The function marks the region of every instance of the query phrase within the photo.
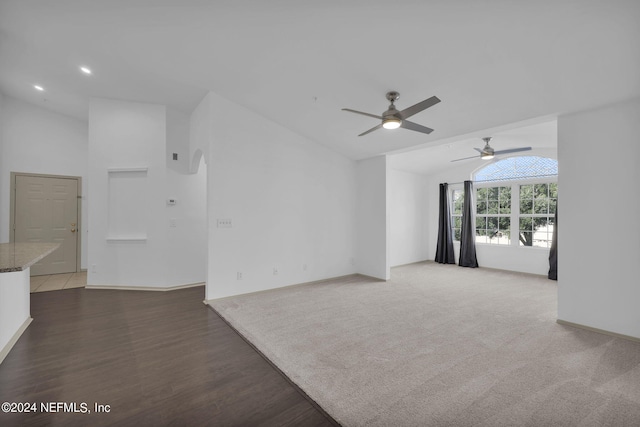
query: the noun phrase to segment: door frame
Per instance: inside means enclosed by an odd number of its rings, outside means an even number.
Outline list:
[[[9,242],[15,242],[15,211],[16,205],[15,201],[16,195],[16,176],[22,176],[48,178],[75,179],[77,182],[78,193],[77,198],[77,211],[76,256],[76,272],[81,272],[81,264],[82,242],[80,230],[83,230],[82,225],[82,177],[78,176],[59,175],[18,172],[10,172],[10,219]]]

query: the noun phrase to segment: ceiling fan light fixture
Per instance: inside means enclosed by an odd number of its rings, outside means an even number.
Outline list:
[[[396,129],[400,127],[402,123],[402,120],[396,117],[388,117],[383,119],[383,123],[382,124],[383,128],[388,129]]]
[[[494,158],[494,154],[492,153],[481,153],[481,159],[484,160],[490,160]]]

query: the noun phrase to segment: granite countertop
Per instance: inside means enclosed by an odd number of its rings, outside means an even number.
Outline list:
[[[2,243],[0,246],[0,273],[20,271],[24,270],[51,253],[59,247],[60,243]]]

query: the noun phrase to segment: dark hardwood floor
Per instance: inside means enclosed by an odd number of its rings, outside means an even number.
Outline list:
[[[0,413],[0,426],[52,425],[57,426],[85,425],[190,426],[204,425],[227,426],[328,426],[336,424],[320,412],[294,387],[216,314],[203,304],[204,286],[168,292],[155,292],[71,289],[31,295],[31,312],[34,320],[0,366],[0,402],[37,403],[37,413]],[[49,402],[76,403],[79,412],[85,402],[90,413],[73,412],[41,413],[41,404]],[[109,406],[109,412],[95,413],[95,403]]]

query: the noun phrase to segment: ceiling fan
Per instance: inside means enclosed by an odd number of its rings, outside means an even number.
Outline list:
[[[513,153],[517,152],[528,151],[532,149],[531,147],[524,147],[502,150],[495,151],[489,144],[492,137],[485,137],[481,139],[486,143],[483,149],[473,148],[480,153],[480,158],[484,160],[488,160],[493,159],[495,155],[499,155],[504,154]],[[469,157],[452,160],[451,162],[453,162],[470,159],[474,159],[478,158],[477,154],[476,156]]]
[[[440,99],[435,96],[431,97],[412,106],[400,111],[396,109],[394,102],[399,98],[400,94],[394,91],[390,91],[385,95],[390,104],[387,110],[380,115],[371,114],[346,108],[343,108],[342,110],[367,116],[379,119],[383,122],[357,136],[362,136],[381,128],[390,129],[395,129],[399,127],[427,134],[431,133],[433,129],[411,122],[406,119],[440,102]]]

